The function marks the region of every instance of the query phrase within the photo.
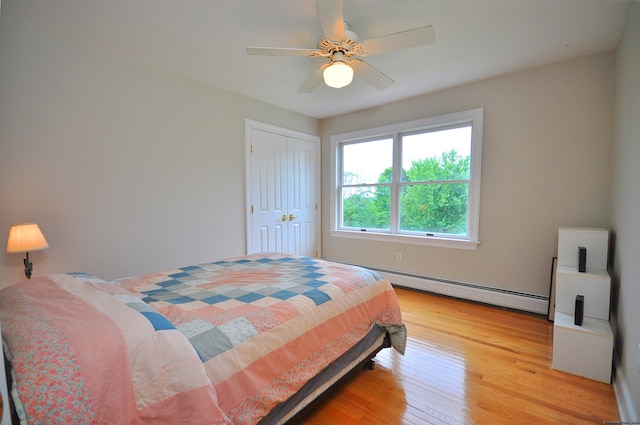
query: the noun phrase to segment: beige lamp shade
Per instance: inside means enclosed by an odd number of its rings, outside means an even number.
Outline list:
[[[37,224],[32,223],[15,224],[10,228],[6,252],[11,253],[30,252],[44,249],[49,246],[45,238]]]

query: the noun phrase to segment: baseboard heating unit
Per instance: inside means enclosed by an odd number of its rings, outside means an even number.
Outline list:
[[[439,278],[385,270],[367,267],[382,274],[394,285],[473,301],[529,312],[546,315],[548,311],[549,297],[545,295],[534,294],[499,288]]]

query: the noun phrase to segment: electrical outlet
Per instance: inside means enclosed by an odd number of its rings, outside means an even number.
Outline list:
[[[396,261],[398,262],[402,262],[403,260],[402,255],[403,254],[399,252],[397,253],[396,254]]]

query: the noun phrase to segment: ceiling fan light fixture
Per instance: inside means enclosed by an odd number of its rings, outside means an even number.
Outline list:
[[[323,72],[323,78],[326,85],[335,88],[341,88],[347,86],[352,82],[354,73],[353,69],[342,60],[345,55],[336,53],[332,62]]]

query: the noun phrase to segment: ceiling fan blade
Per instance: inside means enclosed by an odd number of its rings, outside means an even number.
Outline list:
[[[324,69],[328,67],[331,63],[325,63],[318,67],[303,84],[298,90],[298,93],[311,93],[316,89],[319,84],[323,82],[323,73]]]
[[[360,78],[379,90],[383,90],[392,85],[394,81],[376,68],[364,61],[360,60],[356,60],[350,65],[354,68],[354,73]]]
[[[281,56],[312,56],[318,50],[314,49],[290,48],[257,47],[247,47],[246,50],[249,55],[258,55]]]
[[[363,51],[370,55],[414,47],[430,44],[435,42],[435,32],[432,26],[427,26],[399,32],[367,40],[362,42]]]
[[[343,0],[316,0],[316,11],[323,30],[324,36],[334,41],[341,41],[346,39],[343,10]]]

